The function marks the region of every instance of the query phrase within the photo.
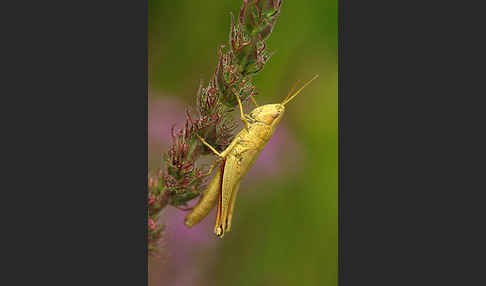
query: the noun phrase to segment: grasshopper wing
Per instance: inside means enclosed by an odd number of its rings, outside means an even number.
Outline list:
[[[230,208],[228,214],[226,231],[229,232],[230,232],[234,208],[237,195],[238,192],[240,187],[240,183],[238,183],[235,188],[232,194],[230,205]]]

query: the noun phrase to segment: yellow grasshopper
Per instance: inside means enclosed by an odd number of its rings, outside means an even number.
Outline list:
[[[258,106],[248,115],[244,114],[241,101],[237,95],[241,119],[245,123],[245,128],[238,133],[230,144],[223,152],[219,152],[198,135],[200,140],[222,160],[220,167],[208,186],[202,197],[185,219],[185,223],[188,228],[200,222],[207,215],[217,202],[217,212],[214,232],[219,238],[223,237],[225,232],[229,232],[231,228],[231,224],[236,197],[240,186],[240,182],[253,165],[259,154],[272,136],[285,111],[285,105],[301,92],[305,87],[318,77],[317,74],[292,95],[290,95],[291,91],[281,103]],[[209,173],[213,168],[211,166]]]

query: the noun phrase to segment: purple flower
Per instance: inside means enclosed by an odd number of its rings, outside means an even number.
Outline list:
[[[189,229],[184,224],[184,218],[187,213],[176,209],[172,207],[169,207],[164,210],[161,221],[166,227],[164,234],[164,247],[163,252],[166,259],[162,262],[158,262],[152,263],[152,268],[150,272],[151,285],[164,285],[185,286],[198,285],[202,278],[204,267],[207,263],[212,263],[207,260],[214,256],[209,253],[217,251],[218,242],[218,238],[213,234],[212,229],[214,225],[215,209],[199,224]],[[203,259],[198,259],[201,257],[206,257]]]
[[[184,109],[185,103],[176,98],[168,96],[156,96],[151,93],[149,97],[148,118],[148,130],[149,144],[162,144],[166,145],[170,142],[171,136],[170,131],[172,126],[177,123],[181,124],[185,119]]]

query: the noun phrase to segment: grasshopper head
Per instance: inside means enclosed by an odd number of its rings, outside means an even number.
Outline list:
[[[285,109],[284,105],[280,104],[268,104],[266,105],[260,106],[254,109],[250,114],[251,117],[256,121],[272,126],[277,125],[280,121],[284,113]]]

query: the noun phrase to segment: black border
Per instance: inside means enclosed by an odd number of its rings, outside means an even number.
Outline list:
[[[347,1],[339,0],[339,248],[339,285],[484,285],[485,279],[474,256],[482,260],[484,246],[484,235],[478,235],[478,226],[485,224],[476,211],[484,209],[483,200],[478,197],[485,188],[481,168],[470,161],[476,161],[482,166],[484,149],[484,104],[479,102],[484,98],[484,80],[480,80],[484,63],[484,44],[478,42],[478,34],[484,34],[483,25],[478,25],[477,20],[485,18],[475,14],[481,8],[444,3],[436,6],[429,1],[398,3],[386,1]]]
[[[147,285],[147,243],[147,107],[148,103],[147,80],[147,0],[137,1],[58,3],[52,4],[47,2],[34,6],[25,4],[18,11],[6,10],[16,15],[9,28],[21,30],[12,31],[13,39],[3,39],[15,48],[7,55],[15,61],[13,71],[22,70],[16,83],[6,99],[19,99],[23,106],[15,113],[23,119],[10,120],[12,125],[18,123],[26,125],[13,127],[17,132],[10,137],[27,144],[16,144],[19,150],[9,150],[22,165],[15,173],[21,174],[12,193],[22,194],[23,198],[13,201],[13,217],[21,216],[22,225],[18,231],[11,231],[18,245],[10,247],[15,253],[11,261],[19,261],[19,272],[12,281],[28,278],[55,284],[112,285]],[[5,106],[13,110],[13,104],[4,101]]]

